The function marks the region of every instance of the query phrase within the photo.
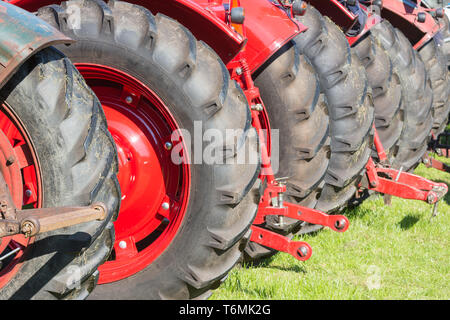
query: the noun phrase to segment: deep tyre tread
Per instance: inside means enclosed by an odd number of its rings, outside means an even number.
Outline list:
[[[394,159],[398,148],[398,143],[404,127],[402,101],[403,99],[399,76],[395,70],[389,57],[381,45],[372,34],[368,33],[354,45],[352,49],[357,55],[365,67],[373,95],[375,111],[375,124],[377,131],[390,162]],[[374,159],[379,157],[374,147],[373,154]]]
[[[328,111],[330,116],[331,152],[329,164],[323,185],[305,199],[299,198],[297,194],[290,194],[292,199],[304,205],[326,212],[333,212],[344,208],[348,201],[355,193],[364,172],[365,166],[370,156],[373,142],[373,132],[374,110],[371,89],[363,66],[356,55],[351,52],[348,42],[341,30],[329,19],[322,16],[313,6],[308,6],[305,15],[296,17],[301,23],[308,26],[308,30],[297,37],[294,41],[300,52],[308,58],[317,72],[328,106]]]
[[[388,21],[384,20],[371,29],[372,33],[381,44],[388,54],[399,77],[402,88],[404,123],[404,129],[399,141],[397,154],[391,165],[395,168],[402,168],[406,171],[413,170],[420,162],[422,157],[426,151],[428,142],[430,135],[433,122],[432,117],[432,106],[433,96],[429,79],[423,62],[418,54],[413,48],[408,40],[401,31],[396,30]]]
[[[104,202],[108,209],[108,216],[105,220],[86,223],[38,235],[26,254],[23,265],[19,272],[0,292],[0,299],[84,299],[91,293],[97,283],[92,278],[98,272],[97,268],[109,257],[114,241],[114,231],[113,222],[117,217],[120,201],[120,191],[116,175],[118,170],[117,155],[113,140],[107,129],[105,118],[99,102],[70,61],[59,51],[51,47],[38,52],[27,61],[0,92],[1,99],[11,106],[29,134],[40,162],[43,187],[43,207],[75,206],[88,205],[97,202]]]
[[[257,74],[255,82],[259,88],[268,113],[272,129],[278,129],[280,138],[279,149],[279,170],[276,177],[288,177],[287,189],[288,201],[327,212],[333,212],[345,207],[355,193],[371,151],[372,140],[373,106],[370,89],[363,67],[356,56],[351,51],[345,36],[329,19],[325,18],[313,7],[309,6],[305,15],[296,19],[308,26],[308,30],[300,35],[276,54]],[[308,233],[316,231],[321,227],[286,218],[282,227],[276,217],[271,217],[264,226],[291,238],[294,233]],[[272,249],[250,242],[246,250],[246,259],[255,264],[275,253]]]
[[[194,121],[203,121],[203,130],[212,129],[220,130],[225,138],[226,129],[241,129],[238,139],[231,138],[218,149],[224,149],[227,162],[223,164],[191,164],[191,192],[187,211],[181,227],[170,245],[154,262],[138,273],[121,281],[99,286],[92,298],[105,299],[198,299],[207,298],[229,271],[240,259],[249,237],[248,231],[255,217],[259,198],[256,182],[260,166],[257,135],[251,124],[251,116],[243,91],[230,79],[227,69],[215,52],[202,42],[196,40],[190,32],[177,22],[161,14],[155,16],[143,7],[120,1],[111,1],[107,4],[101,1],[87,0],[76,0],[40,9],[38,15],[73,38],[78,40],[77,44],[68,48],[61,48],[74,62],[95,63],[110,66],[127,72],[147,85],[165,101],[180,127],[193,132]],[[81,12],[80,29],[65,23],[70,16],[69,5]],[[243,159],[247,156],[254,156],[255,163],[236,164],[236,159]]]
[[[447,123],[450,110],[450,102],[449,97],[450,91],[449,72],[446,63],[446,59],[443,46],[438,44],[436,39],[433,38],[423,47],[419,51],[420,56],[424,62],[428,74],[430,78],[430,82],[433,93],[433,104],[432,108],[433,112],[433,133],[437,136],[443,132]]]

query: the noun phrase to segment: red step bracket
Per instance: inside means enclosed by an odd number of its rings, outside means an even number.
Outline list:
[[[349,225],[348,219],[342,215],[328,215],[320,211],[295,204],[283,201],[283,197],[286,190],[285,184],[276,180],[273,173],[267,143],[268,137],[264,136],[263,129],[260,116],[265,112],[264,104],[260,96],[258,88],[254,86],[250,71],[244,58],[239,54],[236,60],[228,64],[233,79],[237,81],[243,89],[251,108],[252,120],[252,124],[256,129],[260,139],[260,145],[262,165],[260,177],[262,183],[266,185],[265,190],[260,202],[258,212],[252,227],[252,235],[250,240],[261,245],[280,251],[288,253],[300,261],[304,261],[310,258],[312,254],[312,248],[308,243],[300,241],[291,241],[289,238],[267,229],[257,226],[265,223],[267,216],[273,215],[281,217],[288,217],[293,219],[310,223],[329,227],[333,230],[339,232],[343,232],[347,230]]]
[[[434,204],[444,197],[448,190],[448,186],[444,183],[437,183],[416,175],[391,168],[389,165],[385,164],[386,160],[385,152],[375,128],[374,139],[374,143],[381,162],[376,164],[371,157],[366,166],[366,174],[368,181],[368,189],[382,193],[387,195],[391,195],[407,199],[421,200],[430,204]]]

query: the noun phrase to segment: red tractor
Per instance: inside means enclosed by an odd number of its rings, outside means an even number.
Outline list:
[[[336,214],[365,189],[437,203],[448,188],[405,172],[414,168],[425,151],[432,124],[432,94],[424,65],[405,37],[402,43],[407,67],[405,72],[372,30],[381,24],[378,17],[355,1],[302,1],[234,0],[120,1],[78,0],[64,2],[52,0],[9,0],[34,13],[77,42],[70,46],[58,46],[74,63],[100,100],[119,154],[119,180],[122,192],[121,212],[115,225],[116,239],[112,255],[100,269],[99,286],[93,298],[152,299],[207,298],[242,256],[254,261],[279,251],[287,252],[300,260],[307,260],[313,251],[307,243],[291,241],[292,234],[310,232],[326,226],[340,233],[348,229],[348,218]],[[402,81],[401,72],[415,73],[411,83]]]

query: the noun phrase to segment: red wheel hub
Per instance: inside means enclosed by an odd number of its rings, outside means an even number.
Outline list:
[[[190,172],[188,162],[178,165],[171,162],[172,145],[171,134],[179,128],[174,118],[168,108],[155,92],[138,80],[130,75],[109,67],[91,64],[76,64],[78,68],[101,102],[108,122],[108,128],[116,143],[119,161],[119,173],[118,177],[122,193],[121,208],[118,219],[115,224],[116,240],[113,253],[109,261],[100,267],[100,276],[99,283],[106,283],[120,280],[136,273],[148,266],[169,246],[176,234],[184,217],[188,201],[190,185]]]
[[[22,124],[17,118],[8,104],[2,103],[0,110],[0,169],[10,190],[15,206],[19,208],[23,207],[28,208],[37,208],[41,206],[41,181],[37,157],[30,139]],[[23,255],[29,245],[34,239],[27,239],[22,235],[15,236],[2,238],[0,244],[0,257],[2,264],[0,271],[0,288],[6,285],[20,269]]]

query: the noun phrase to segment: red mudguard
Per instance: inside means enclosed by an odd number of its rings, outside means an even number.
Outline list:
[[[406,0],[384,0],[383,2],[382,17],[390,22],[395,27],[402,31],[411,42],[415,49],[419,49],[431,39],[440,30],[440,26],[428,12],[422,7],[418,7],[414,1]],[[422,23],[417,21],[417,16],[419,12],[424,12],[426,16],[426,20]]]
[[[328,17],[337,25],[341,27],[344,32],[351,28],[355,23],[357,21],[357,17],[343,5],[339,1],[335,0],[307,0],[310,4],[316,8],[321,14]]]

